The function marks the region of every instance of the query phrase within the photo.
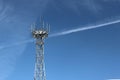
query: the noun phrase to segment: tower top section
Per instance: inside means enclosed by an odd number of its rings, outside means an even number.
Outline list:
[[[32,34],[35,39],[42,39],[42,40],[46,38],[47,36],[48,38],[48,34],[50,31],[50,25],[48,24],[44,24],[44,22],[41,22],[39,28],[36,27],[36,24],[34,24],[31,26],[31,30]]]

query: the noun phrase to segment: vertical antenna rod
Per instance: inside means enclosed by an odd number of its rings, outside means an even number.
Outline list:
[[[45,68],[44,59],[44,40],[47,36],[48,38],[48,32],[47,28],[43,27],[46,25],[42,25],[44,26],[40,26],[43,28],[33,29],[32,32],[33,38],[35,38],[36,42],[36,56],[35,69],[34,76],[34,80],[46,80]]]

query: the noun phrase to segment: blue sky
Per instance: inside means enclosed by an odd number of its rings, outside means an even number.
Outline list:
[[[57,32],[65,31],[70,29],[74,29],[86,26],[93,25],[97,23],[104,23],[104,21],[112,21],[120,19],[120,9],[119,11],[120,4],[120,0],[0,0],[0,49],[0,80],[33,80],[34,71],[35,57],[35,46],[34,42],[31,42],[32,38],[30,31],[30,25],[38,20],[40,16],[44,16],[45,22],[51,23],[51,30],[50,34],[53,34]],[[120,23],[118,23],[98,28],[84,31],[73,33],[66,35],[54,37],[50,37],[45,40],[45,58],[46,70],[47,80],[99,80],[120,79],[120,57],[119,59],[120,53]]]

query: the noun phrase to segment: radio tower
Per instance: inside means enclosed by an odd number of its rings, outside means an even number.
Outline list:
[[[36,27],[35,24],[32,28],[31,26],[32,30],[33,39],[34,37],[36,41],[36,58],[35,67],[34,76],[34,80],[46,80],[45,68],[44,57],[44,40],[47,36],[48,38],[49,27],[50,27],[47,23],[45,26],[44,22],[42,22],[42,26],[40,23],[41,27],[40,25],[40,28],[34,28]]]

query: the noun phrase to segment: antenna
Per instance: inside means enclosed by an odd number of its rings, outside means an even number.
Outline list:
[[[48,32],[50,32],[50,24],[48,24]]]
[[[45,23],[44,25],[43,16],[41,16],[40,19],[40,25],[41,29],[44,29]]]
[[[35,29],[35,24],[34,22],[31,26],[31,31],[32,33]]]
[[[45,26],[44,22],[44,20],[40,27],[41,27],[43,28],[34,29],[36,28],[32,29],[32,34],[34,39],[35,37],[36,41],[36,58],[35,69],[34,76],[34,80],[46,80],[45,68],[44,61],[44,40],[47,36],[48,38],[48,28],[47,23]]]
[[[44,20],[42,25],[44,29],[45,26],[44,22]]]
[[[50,32],[50,24],[47,23],[46,26],[48,32]]]

